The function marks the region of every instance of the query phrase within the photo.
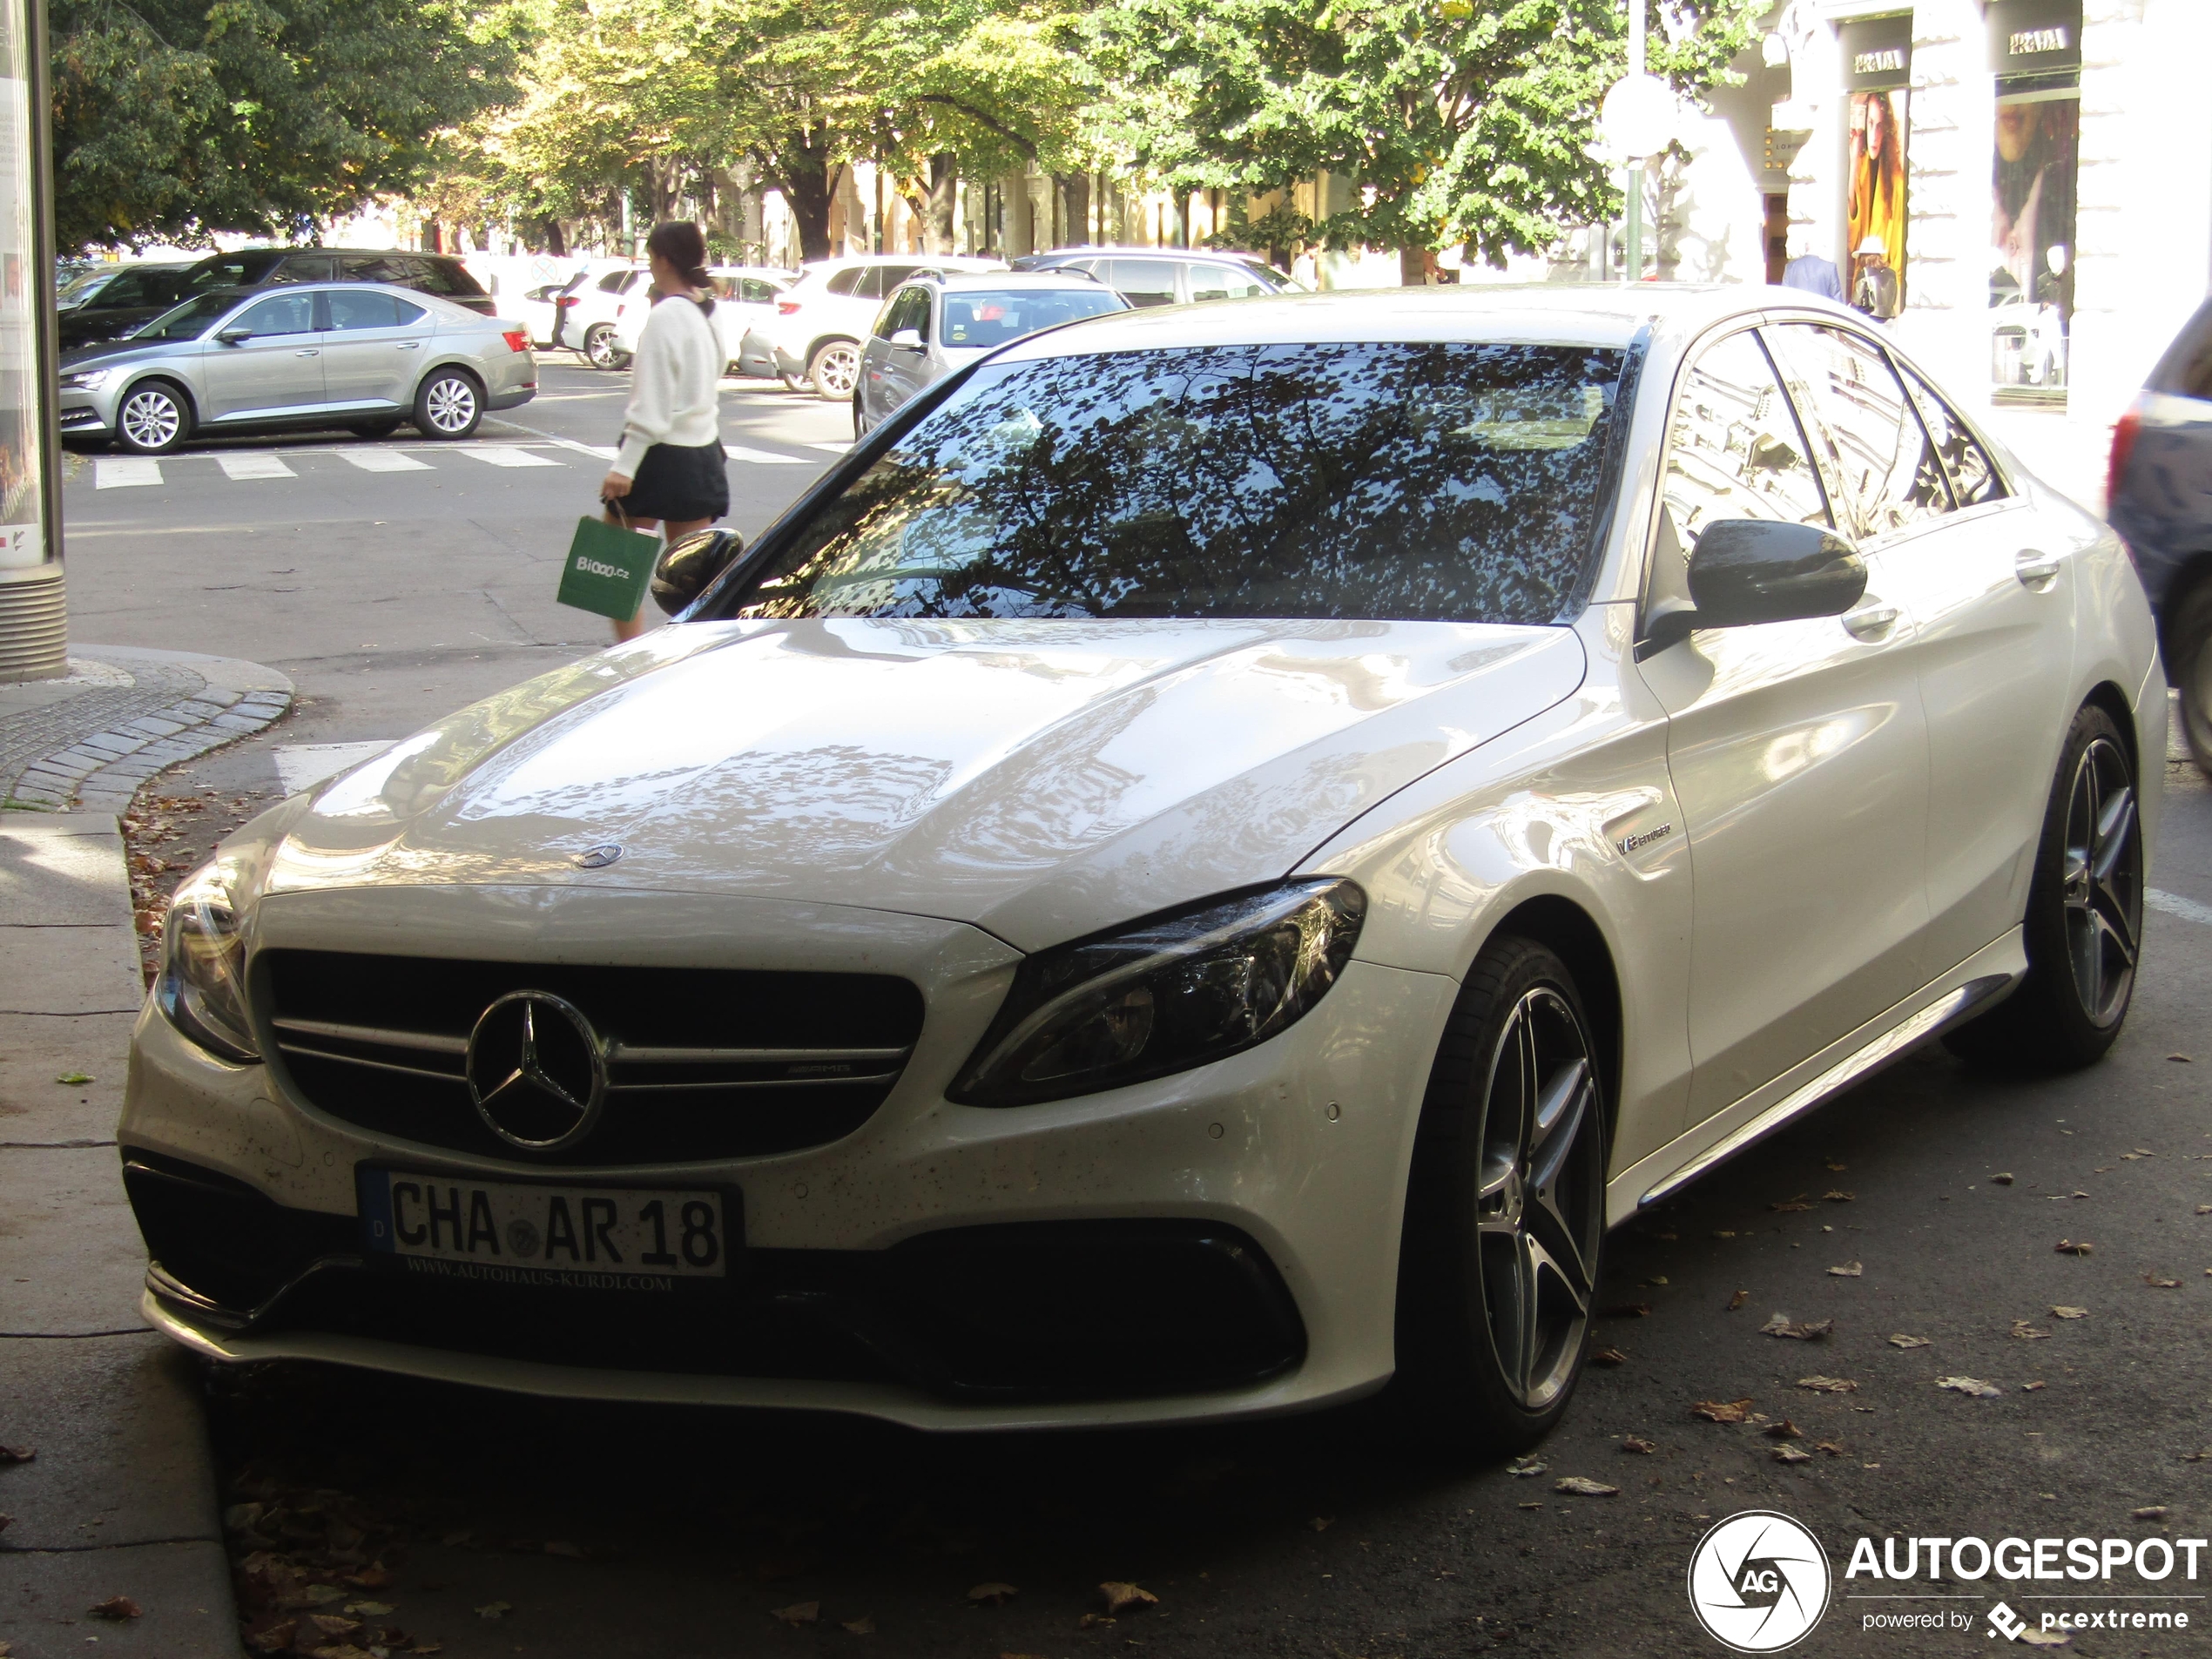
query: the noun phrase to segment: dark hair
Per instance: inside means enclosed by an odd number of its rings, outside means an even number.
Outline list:
[[[705,239],[697,224],[687,221],[667,221],[655,226],[645,241],[649,254],[658,255],[673,266],[689,287],[707,292],[711,309],[711,283],[705,267],[706,248]]]

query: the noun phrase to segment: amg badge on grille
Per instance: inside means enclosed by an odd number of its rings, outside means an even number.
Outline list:
[[[624,850],[620,844],[606,843],[592,846],[573,856],[571,862],[577,868],[590,870],[607,867],[621,858]]]

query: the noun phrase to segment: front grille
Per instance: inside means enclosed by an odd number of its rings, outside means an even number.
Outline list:
[[[276,1063],[307,1104],[361,1128],[420,1143],[512,1160],[519,1150],[491,1131],[476,1112],[462,1072],[469,1034],[481,1014],[502,995],[529,988],[571,1002],[589,1019],[607,1057],[607,1100],[597,1127],[574,1146],[533,1156],[536,1162],[606,1166],[763,1156],[824,1143],[852,1132],[873,1114],[899,1077],[922,1023],[923,999],[908,981],[881,975],[489,962],[270,948],[254,959],[256,1007],[267,1009]]]

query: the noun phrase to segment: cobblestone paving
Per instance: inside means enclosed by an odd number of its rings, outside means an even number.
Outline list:
[[[139,662],[125,670],[132,684],[94,689],[0,719],[0,793],[13,799],[24,772],[37,763],[70,747],[86,734],[115,730],[200,693],[206,683],[200,676],[182,665]]]

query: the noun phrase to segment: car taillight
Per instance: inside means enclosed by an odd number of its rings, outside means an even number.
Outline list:
[[[626,314],[626,303],[617,306],[616,315],[617,319]]]
[[[516,328],[503,331],[502,337],[513,353],[522,353],[530,348],[527,330]]]
[[[777,302],[777,308],[779,314],[786,316],[797,314],[801,308],[802,302],[795,299],[779,298]]]
[[[2121,415],[2114,428],[2107,478],[2106,505],[2107,514],[2124,482],[2132,452],[2141,426],[2141,413],[2139,406],[2132,405]]]

